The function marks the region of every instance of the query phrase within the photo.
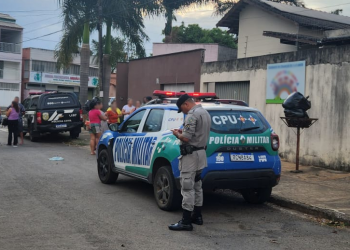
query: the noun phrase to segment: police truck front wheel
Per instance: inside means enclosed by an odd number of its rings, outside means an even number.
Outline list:
[[[243,197],[248,203],[255,204],[261,204],[265,202],[270,198],[272,190],[272,187],[267,187],[269,188],[265,188],[249,189],[241,190],[241,193]]]
[[[175,210],[179,208],[181,204],[181,195],[180,191],[176,187],[175,180],[172,174],[170,167],[162,166],[156,173],[155,178],[153,183],[154,189],[154,194],[157,204],[160,209],[167,211]]]
[[[110,157],[108,153],[107,149],[104,149],[99,153],[98,158],[98,162],[97,166],[98,174],[100,181],[105,184],[111,184],[115,183],[118,177],[118,174],[113,172],[112,170],[112,166]]]

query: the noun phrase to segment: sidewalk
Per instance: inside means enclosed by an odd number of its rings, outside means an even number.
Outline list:
[[[289,171],[295,170],[295,164],[283,161],[282,164],[282,172],[280,184],[274,188],[271,202],[307,213],[315,215],[325,216],[331,219],[341,220],[344,222],[350,222],[350,173],[325,169],[311,166],[300,166],[300,170],[304,172],[296,174]]]

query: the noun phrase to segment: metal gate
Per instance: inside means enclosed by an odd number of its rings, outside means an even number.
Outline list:
[[[250,83],[249,81],[245,81],[243,82],[216,82],[215,87],[215,92],[219,97],[221,99],[229,99],[242,100],[248,103],[249,105],[249,93]]]
[[[164,84],[164,91],[174,91],[178,92],[181,91],[190,92],[194,92],[194,85],[193,83],[190,83],[186,84]]]

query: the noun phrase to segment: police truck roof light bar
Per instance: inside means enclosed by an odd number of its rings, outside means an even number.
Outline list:
[[[179,97],[182,95],[187,94],[191,97],[198,98],[214,98],[214,99],[218,98],[216,95],[216,93],[203,93],[195,92],[191,93],[179,92],[169,91],[155,90],[153,93],[153,95],[159,97],[159,98],[174,97]]]

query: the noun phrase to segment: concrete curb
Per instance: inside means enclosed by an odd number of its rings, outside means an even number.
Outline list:
[[[269,202],[282,207],[291,209],[307,214],[335,221],[343,222],[348,225],[350,224],[350,216],[347,215],[336,210],[326,209],[327,208],[322,208],[307,204],[292,200],[287,199],[283,197],[276,195],[271,195]]]

